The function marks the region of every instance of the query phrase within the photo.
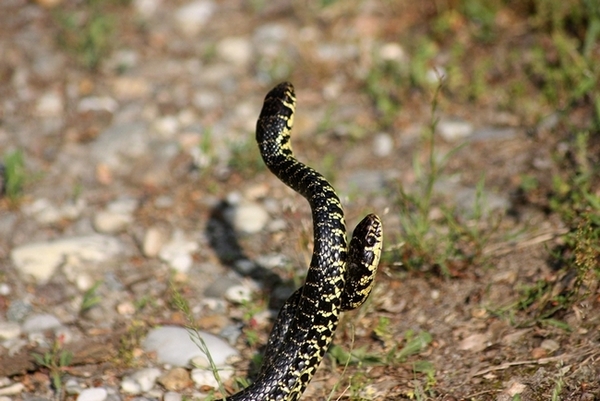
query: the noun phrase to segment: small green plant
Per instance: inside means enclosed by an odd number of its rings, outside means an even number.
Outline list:
[[[80,308],[80,315],[84,314],[94,307],[99,304],[102,298],[97,293],[99,288],[103,281],[96,281],[93,286],[86,291],[83,296]]]
[[[85,0],[82,7],[78,10],[68,11],[60,8],[54,15],[54,19],[59,29],[58,40],[60,45],[75,56],[78,62],[85,68],[95,71],[104,57],[105,58],[114,45],[116,33],[118,11],[116,9],[128,5],[123,0],[111,1]]]
[[[224,386],[219,374],[219,369],[213,359],[207,345],[201,336],[198,330],[194,325],[194,319],[188,304],[177,288],[172,283],[171,285],[172,301],[177,308],[183,313],[186,318],[187,322],[186,328],[188,331],[191,339],[202,353],[206,356],[211,371],[215,379],[218,384],[219,390],[222,395],[226,394]]]
[[[52,386],[56,391],[60,391],[62,388],[62,380],[65,370],[71,363],[73,355],[70,351],[64,350],[62,348],[63,343],[61,339],[58,339],[54,341],[51,349],[42,355],[34,352],[33,356],[37,365],[47,369],[51,378]]]
[[[265,166],[254,139],[250,134],[246,138],[238,142],[233,143],[230,145],[231,155],[229,161],[229,167],[244,176],[251,174],[256,174],[256,172],[265,170]]]
[[[437,124],[436,113],[438,96],[442,87],[441,82],[434,95],[431,110],[432,117],[429,128],[424,133],[424,145],[427,149],[427,160],[423,164],[416,155],[412,166],[417,177],[418,186],[409,192],[400,184],[399,191],[400,221],[404,246],[399,248],[400,258],[408,269],[435,268],[445,275],[451,275],[450,265],[477,261],[482,255],[482,249],[492,231],[486,236],[480,229],[478,224],[470,224],[462,221],[466,217],[476,222],[483,217],[483,196],[484,178],[480,179],[476,189],[473,210],[470,216],[460,217],[453,207],[441,207],[438,222],[432,220],[431,214],[434,207],[434,186],[441,176],[447,161],[463,146],[457,146],[440,158],[435,151],[435,133]]]
[[[16,150],[7,154],[4,158],[3,187],[1,188],[1,192],[6,195],[11,202],[16,202],[22,193],[26,178],[24,163],[23,154],[20,150]]]

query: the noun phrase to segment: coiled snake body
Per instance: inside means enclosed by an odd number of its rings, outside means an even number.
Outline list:
[[[286,82],[278,85],[267,94],[257,124],[256,137],[263,160],[270,170],[284,183],[307,199],[312,211],[314,242],[313,254],[304,286],[297,290],[285,303],[278,316],[268,341],[261,369],[254,383],[237,394],[227,397],[231,401],[257,401],[262,400],[284,401],[298,400],[317,369],[334,336],[340,311],[354,309],[363,303],[371,291],[380,255],[382,240],[382,223],[376,215],[367,215],[356,227],[349,248],[346,239],[346,231],[343,211],[340,201],[333,188],[321,174],[300,162],[294,157],[290,143],[290,131],[292,127],[296,101],[292,84]]]

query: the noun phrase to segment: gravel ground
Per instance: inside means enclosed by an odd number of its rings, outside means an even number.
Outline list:
[[[500,224],[483,251],[485,264],[453,267],[451,278],[429,272],[405,270],[395,256],[401,241],[398,185],[417,186],[412,156],[422,154],[421,132],[430,124],[431,97],[412,92],[387,130],[371,130],[379,118],[360,83],[365,81],[376,57],[401,62],[407,58],[405,42],[390,39],[403,26],[414,27],[427,10],[415,5],[400,10],[370,1],[324,7],[285,1],[268,2],[135,0],[126,5],[115,1],[101,10],[114,18],[119,34],[95,69],[85,68],[86,53],[76,46],[77,31],[65,34],[60,18],[90,18],[81,2],[68,0],[3,0],[0,9],[0,155],[21,150],[27,174],[24,191],[16,203],[4,197],[0,205],[0,401],[62,399],[88,401],[205,399],[217,386],[205,358],[184,327],[191,317],[222,373],[226,392],[240,388],[234,378],[245,378],[265,342],[277,309],[300,283],[311,255],[311,219],[307,203],[278,181],[262,165],[254,141],[254,127],[265,93],[278,82],[290,79],[296,86],[298,101],[293,143],[300,158],[324,173],[337,187],[351,227],[368,211],[382,215],[385,229],[385,254],[374,293],[367,305],[344,316],[334,343],[384,357],[383,363],[344,366],[327,357],[302,399],[326,399],[334,387],[333,399],[410,399],[425,393],[430,399],[473,400],[547,399],[560,381],[566,399],[600,399],[598,351],[599,293],[566,312],[563,318],[575,331],[533,324],[520,326],[494,312],[518,299],[520,286],[559,275],[547,261],[568,227],[556,216],[538,207],[518,203],[518,177],[523,174],[549,176],[555,170],[553,156],[558,140],[550,134],[555,124],[551,118],[540,121],[532,137],[528,120],[491,104],[477,108],[446,102],[438,111],[439,153],[443,154],[465,142],[448,163],[448,172],[435,184],[435,192],[469,216],[482,172],[486,175],[484,214]],[[393,362],[384,359],[420,332],[430,336],[421,352]],[[178,301],[182,297],[190,307],[187,316]],[[435,80],[434,68],[422,72]],[[432,368],[418,370],[423,360]],[[444,212],[435,207],[432,219]]]

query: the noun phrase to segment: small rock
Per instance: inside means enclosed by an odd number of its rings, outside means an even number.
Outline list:
[[[122,379],[121,384],[121,391],[125,393],[134,395],[142,393],[141,392],[141,387],[136,381],[129,377],[126,377]]]
[[[159,8],[161,4],[161,0],[133,0],[133,6],[136,12],[143,18],[147,19],[153,16]]]
[[[11,259],[18,271],[24,275],[30,275],[39,282],[46,282],[60,265],[66,265],[76,269],[84,265],[106,261],[123,252],[123,246],[117,239],[102,235],[92,235],[80,237],[67,238],[49,242],[31,243],[14,248],[11,252]]]
[[[177,367],[172,369],[164,375],[159,378],[158,382],[164,386],[167,390],[172,391],[179,391],[184,389],[191,385],[190,375],[186,369],[179,367]]]
[[[119,105],[113,98],[106,96],[100,97],[95,96],[91,97],[87,97],[80,100],[76,109],[80,112],[95,111],[106,111],[110,113],[114,113],[118,109]]]
[[[147,257],[156,257],[165,243],[167,239],[166,233],[162,230],[156,227],[150,227],[144,236],[142,248],[143,253]]]
[[[0,296],[6,296],[10,295],[11,291],[11,287],[6,283],[0,283]]]
[[[15,395],[20,394],[25,388],[24,384],[19,382],[0,388],[0,396],[4,396]]]
[[[110,203],[105,210],[96,213],[94,220],[94,228],[101,233],[115,233],[121,231],[129,225],[133,220],[133,214],[137,206],[137,202],[135,199],[125,198]]]
[[[21,327],[18,323],[14,322],[0,322],[0,340],[9,340],[20,337],[21,332]]]
[[[387,43],[380,47],[379,55],[382,60],[389,61],[406,62],[408,58],[406,52],[400,44],[396,43]]]
[[[158,377],[159,377],[161,373],[160,369],[156,368],[146,368],[138,371],[128,376],[122,381],[121,385],[121,389],[125,392],[132,394],[137,394],[150,391],[154,386]]]
[[[167,364],[184,367],[189,366],[191,358],[195,360],[199,357],[197,361],[203,364],[203,366],[208,366],[205,354],[199,349],[197,345],[190,337],[190,332],[184,328],[173,326],[165,326],[151,330],[143,343],[143,347],[146,352],[155,352],[159,363]],[[237,351],[224,341],[217,337],[208,333],[203,332],[199,332],[211,355],[213,360],[217,366],[226,366],[228,358],[240,355]]]
[[[24,321],[22,325],[22,329],[25,333],[42,332],[48,330],[54,330],[62,326],[61,322],[54,316],[49,314],[37,314],[28,318]]]
[[[540,347],[536,347],[531,350],[531,355],[533,359],[538,359],[546,357],[548,355],[548,351],[545,349]]]
[[[440,120],[437,126],[437,131],[443,139],[450,142],[465,138],[471,135],[474,129],[471,123],[465,121],[459,120]]]
[[[24,319],[26,315],[30,312],[32,308],[30,303],[26,301],[17,299],[11,302],[6,313],[6,317],[8,321],[18,322]]]
[[[474,334],[464,339],[458,344],[458,348],[461,350],[476,352],[479,352],[487,348],[488,344],[488,334]]]
[[[45,117],[57,117],[61,115],[64,107],[63,102],[62,96],[56,91],[52,91],[44,94],[39,98],[36,107],[36,112],[38,116]]]
[[[257,233],[264,229],[265,226],[269,220],[269,215],[262,206],[254,202],[246,201],[241,201],[237,204],[227,209],[226,216],[236,231],[243,233],[250,234]]]
[[[173,238],[161,248],[158,255],[160,259],[167,263],[170,267],[179,272],[185,273],[189,270],[193,263],[192,254],[194,252],[198,249],[198,245],[196,242],[187,240],[182,231],[177,231],[173,234]]]
[[[555,351],[559,350],[560,346],[555,340],[549,339],[544,339],[540,345],[540,347],[546,350],[551,353],[555,352]]]
[[[191,370],[191,377],[194,383],[198,386],[208,386],[214,388],[218,388],[219,384],[215,378],[213,373],[211,370],[204,368],[196,368]],[[233,376],[233,369],[228,369],[226,370],[219,370],[219,377],[222,383],[228,380]]]
[[[200,32],[204,25],[210,18],[214,12],[216,7],[212,1],[202,0],[197,0],[180,7],[180,8],[175,11],[176,27],[184,34],[191,37],[196,35]]]
[[[143,78],[126,76],[120,76],[113,79],[112,86],[114,95],[120,100],[126,100],[139,99],[145,97],[150,93],[151,89],[149,82]]]
[[[82,390],[77,397],[77,401],[104,401],[107,397],[107,390],[102,387],[97,387],[95,388],[91,388]]]
[[[247,286],[242,284],[238,285],[232,286],[227,289],[225,293],[225,299],[233,303],[238,304],[242,304],[251,300],[253,291]]]
[[[48,199],[40,198],[23,208],[24,213],[34,218],[38,222],[42,224],[52,224],[66,219],[69,220],[73,220],[78,218],[86,207],[85,199],[79,198],[74,202],[69,202],[60,206],[53,205]]]
[[[167,391],[164,395],[163,397],[163,401],[182,401],[182,395],[176,392],[171,391]]]
[[[385,157],[390,155],[393,149],[393,145],[394,145],[392,137],[388,134],[384,133],[380,133],[375,136],[373,143],[373,151],[376,156],[381,157]]]
[[[70,395],[75,395],[79,394],[84,390],[81,385],[77,380],[73,378],[69,378],[65,383],[64,386],[65,392]]]
[[[217,45],[216,50],[219,56],[228,62],[240,67],[245,67],[250,63],[253,53],[252,43],[246,37],[229,37],[220,41]]]

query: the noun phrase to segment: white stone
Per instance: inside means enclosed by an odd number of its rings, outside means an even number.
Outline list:
[[[146,352],[155,352],[159,363],[185,367],[189,366],[192,359],[206,367],[208,363],[205,355],[197,345],[198,340],[193,333],[195,340],[190,339],[190,332],[184,328],[173,326],[165,326],[151,330],[143,343],[143,347]],[[199,333],[210,353],[213,360],[217,366],[226,366],[229,358],[237,356],[238,352],[227,343],[221,339],[213,335],[200,331]]]
[[[155,385],[156,381],[161,374],[161,370],[157,368],[147,368],[136,372],[130,376],[134,381],[138,383],[142,392],[146,392],[152,389]]]
[[[451,142],[456,140],[465,138],[469,136],[473,133],[473,126],[469,122],[458,120],[443,120],[438,123],[437,127],[437,131],[443,139]]]
[[[36,221],[42,224],[52,224],[66,219],[71,220],[78,218],[86,207],[85,199],[79,198],[74,202],[69,202],[63,205],[57,206],[51,203],[48,199],[41,198],[28,205],[24,206],[23,210],[25,214],[32,216]]]
[[[11,287],[6,283],[0,283],[0,295],[5,296],[6,296],[10,295],[11,291]]]
[[[182,395],[176,392],[171,391],[167,391],[164,395],[163,397],[163,401],[182,401]]]
[[[175,12],[176,27],[184,34],[191,37],[196,35],[200,32],[204,25],[210,18],[214,12],[216,7],[212,1],[202,0],[197,0],[180,7]]]
[[[172,268],[180,272],[185,273],[191,268],[193,261],[191,254],[198,249],[198,245],[196,242],[187,240],[181,231],[176,231],[171,240],[161,248],[158,255],[160,259],[167,263]]]
[[[141,393],[141,386],[134,380],[128,377],[125,377],[121,382],[121,389],[124,393],[136,395]]]
[[[36,111],[39,116],[44,117],[54,117],[59,116],[62,112],[64,107],[63,102],[62,96],[56,91],[52,91],[44,94],[39,98],[36,107]]]
[[[386,43],[380,48],[379,53],[381,59],[384,60],[389,61],[406,62],[408,58],[405,51],[400,44],[396,43]]]
[[[142,250],[145,256],[150,257],[156,257],[159,253],[166,241],[167,237],[163,230],[156,227],[152,227],[145,233],[143,241]]]
[[[25,388],[24,384],[19,382],[18,382],[11,385],[1,388],[0,389],[0,396],[5,397],[3,396],[15,395],[20,394]]]
[[[159,8],[161,4],[161,0],[134,0],[133,3],[134,8],[139,15],[143,18],[149,18],[153,16]]]
[[[81,99],[78,104],[77,109],[79,112],[96,111],[107,111],[113,113],[118,109],[119,105],[116,100],[108,96],[93,96]]]
[[[216,50],[219,56],[226,61],[231,63],[239,67],[247,66],[251,61],[253,53],[252,43],[246,37],[227,37],[219,42],[217,45]]]
[[[123,252],[123,246],[117,239],[102,235],[92,235],[88,236],[75,237],[46,242],[31,243],[14,248],[11,252],[11,260],[19,272],[23,275],[29,275],[41,282],[47,281],[59,266],[63,264],[76,268],[93,263],[103,262],[112,258]]]
[[[78,396],[76,401],[104,401],[107,397],[107,390],[102,387],[97,387],[95,388],[91,388],[82,390]]]
[[[48,330],[54,330],[62,326],[61,322],[54,316],[49,314],[39,314],[28,317],[22,324],[22,329],[25,333],[42,332]]]
[[[240,203],[228,209],[226,213],[226,216],[236,231],[247,234],[251,234],[259,232],[264,229],[269,220],[269,216],[265,209],[260,205],[254,202],[242,201]]]
[[[219,384],[215,378],[213,373],[210,369],[204,368],[196,368],[191,370],[191,377],[193,382],[198,386],[209,386],[214,388],[218,388]],[[224,382],[230,379],[233,375],[233,369],[220,369],[218,372],[221,382]]]
[[[105,210],[96,213],[94,220],[94,228],[101,233],[115,233],[121,231],[129,225],[133,220],[133,214],[138,205],[137,200],[129,198],[122,198],[108,204]]]
[[[0,322],[0,340],[9,340],[14,339],[19,337],[21,333],[21,328],[19,324],[15,322]]]
[[[229,301],[236,304],[242,304],[251,300],[252,298],[252,290],[248,287],[242,284],[238,285],[235,285],[228,288],[225,293],[224,297]]]
[[[381,133],[376,135],[373,141],[373,152],[376,156],[381,157],[389,156],[392,152],[394,143],[392,138],[389,134]]]

